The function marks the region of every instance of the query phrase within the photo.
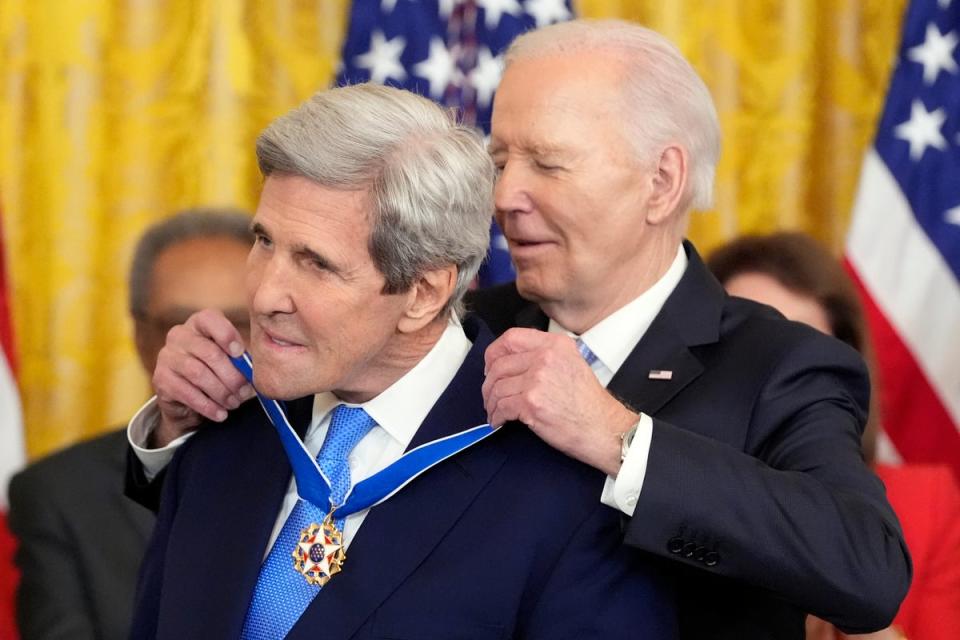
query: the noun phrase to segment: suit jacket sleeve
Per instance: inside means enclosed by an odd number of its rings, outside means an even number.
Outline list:
[[[525,626],[520,630],[519,637],[527,639],[644,637],[653,640],[663,640],[678,637],[674,587],[656,560],[619,544],[620,535],[615,518],[610,518],[609,506],[598,505],[566,542],[566,551],[560,554],[561,559],[553,569]]]
[[[10,526],[19,543],[16,556],[21,575],[17,596],[17,617],[21,638],[25,640],[37,639],[54,640],[60,638],[74,640],[97,638],[96,628],[86,594],[85,582],[73,555],[73,543],[69,534],[70,528],[58,504],[56,493],[44,487],[42,475],[28,471],[14,477],[10,485]]]
[[[647,470],[638,504],[626,531],[626,543],[701,569],[764,588],[847,631],[873,630],[889,625],[910,583],[911,566],[898,521],[886,501],[882,484],[864,463],[859,449],[870,389],[862,363],[852,350],[838,350],[834,342],[810,335],[795,342],[774,360],[759,389],[743,390],[730,380],[731,392],[746,395],[738,400],[753,403],[749,426],[727,429],[747,434],[742,450],[662,420],[655,420]],[[714,408],[705,415],[721,423],[726,417]]]
[[[169,465],[154,479],[152,488],[154,504],[159,506],[157,521],[143,560],[136,592],[130,638],[157,638],[167,546],[173,521],[177,508],[179,489],[177,479],[177,472],[185,449],[181,447]],[[137,458],[130,450],[128,457],[128,497],[132,497],[129,492],[130,485],[131,461]]]
[[[132,449],[128,445],[124,494],[135,502],[155,513],[159,511],[160,503],[164,482],[167,472],[167,467],[162,470],[151,480],[147,479],[143,465]]]

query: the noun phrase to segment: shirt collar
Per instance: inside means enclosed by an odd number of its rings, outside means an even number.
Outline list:
[[[431,409],[455,376],[472,346],[457,318],[453,317],[432,349],[409,371],[380,394],[365,403],[358,405],[341,402],[331,391],[315,395],[311,428],[316,428],[337,405],[360,406],[395,440],[406,448]]]
[[[688,263],[688,259],[682,245],[678,249],[677,254],[667,271],[648,289],[639,296],[602,320],[589,329],[580,336],[583,341],[597,357],[600,362],[612,372],[616,373],[648,329],[681,279]],[[548,331],[573,335],[553,319],[549,320]]]

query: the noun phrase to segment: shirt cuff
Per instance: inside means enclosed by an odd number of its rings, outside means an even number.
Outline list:
[[[601,497],[601,503],[619,510],[632,518],[643,485],[652,437],[652,420],[648,415],[641,413],[636,432],[616,478],[607,476]]]
[[[148,481],[152,481],[170,462],[177,449],[191,437],[194,432],[187,433],[173,440],[164,447],[151,449],[147,447],[150,435],[160,422],[160,413],[157,403],[157,399],[155,395],[134,415],[127,427],[127,435],[128,441],[136,456],[143,466],[144,474]]]

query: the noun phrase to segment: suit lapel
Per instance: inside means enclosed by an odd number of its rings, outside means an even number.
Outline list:
[[[208,523],[215,522],[215,527],[205,527],[192,538],[190,556],[196,564],[209,565],[209,558],[221,558],[216,572],[204,574],[206,583],[190,587],[200,601],[195,610],[217,611],[216,619],[222,620],[223,628],[216,632],[223,637],[240,637],[249,601],[253,594],[264,554],[291,477],[291,469],[276,433],[257,403],[253,400],[246,408],[246,414],[228,428],[235,432],[226,440],[229,444],[220,451],[207,480],[212,486]],[[313,397],[288,403],[288,417],[302,437],[309,423]],[[192,581],[198,578],[194,567],[190,567]]]
[[[612,394],[629,405],[632,409],[652,415],[701,374],[704,368],[700,361],[693,355],[685,343],[676,336],[669,327],[656,326],[663,323],[655,322],[618,371],[607,387]],[[670,374],[670,379],[664,379],[656,374]]]
[[[658,410],[703,372],[703,367],[697,358],[691,353],[683,336],[674,329],[670,313],[661,312],[614,377],[608,386],[609,391],[636,410],[650,414]],[[531,303],[518,312],[515,319],[516,326],[544,330],[548,329],[549,319],[536,304]],[[652,371],[669,371],[671,375],[669,380],[649,378]]]
[[[649,414],[656,413],[704,371],[704,366],[690,348],[719,340],[719,330],[725,293],[710,273],[691,244],[685,241],[688,264],[683,276],[643,337],[608,385],[609,391],[637,410]]]
[[[434,549],[504,462],[506,455],[494,434],[471,450],[437,465],[387,501],[371,510],[350,546],[344,569],[318,594],[287,638],[315,637],[319,628],[330,637],[350,638],[381,604]],[[486,329],[465,325],[468,333],[479,331],[473,346],[460,370],[426,418],[411,443],[411,447],[484,423],[486,416],[479,390],[483,379],[483,352],[491,339]]]

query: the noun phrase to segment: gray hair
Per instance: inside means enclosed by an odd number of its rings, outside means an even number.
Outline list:
[[[623,91],[626,125],[630,131],[630,140],[643,164],[655,162],[663,146],[673,142],[682,145],[689,153],[690,177],[683,202],[686,208],[707,209],[712,205],[714,177],[720,151],[720,132],[717,114],[709,91],[697,73],[673,44],[657,32],[639,25],[617,20],[590,20],[578,19],[531,31],[517,38],[505,53],[505,68],[517,60],[587,51],[609,52],[622,60],[626,69]]]
[[[151,277],[155,263],[160,254],[168,248],[194,239],[218,237],[231,238],[248,246],[252,245],[253,237],[250,227],[251,216],[247,212],[232,208],[194,208],[179,212],[147,229],[136,244],[129,274],[129,309],[134,318],[145,319],[149,305]]]
[[[458,269],[456,287],[444,310],[463,311],[462,299],[486,255],[493,208],[492,200],[494,169],[478,131],[456,122],[453,116],[432,101],[403,90],[372,84],[358,84],[318,92],[296,109],[275,120],[260,135],[256,145],[259,168],[265,177],[274,173],[302,176],[330,189],[365,190],[370,194],[372,227],[368,248],[374,263],[386,279],[385,294],[408,291],[425,271],[454,264]]]

